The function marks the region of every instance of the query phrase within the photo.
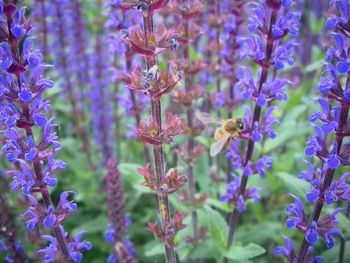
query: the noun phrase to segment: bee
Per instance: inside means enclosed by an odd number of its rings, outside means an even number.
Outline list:
[[[214,135],[215,141],[210,148],[210,157],[214,157],[219,154],[222,150],[226,148],[228,144],[235,140],[239,137],[241,133],[244,129],[244,123],[241,118],[222,120],[214,119],[207,113],[201,112],[196,112],[195,114],[198,119],[205,125],[212,123],[221,125],[216,130]]]
[[[144,94],[147,95],[150,90],[150,89],[154,88],[150,85],[150,82],[154,80],[158,80],[159,76],[159,72],[158,74],[159,69],[157,65],[153,65],[149,70],[143,70],[141,74],[141,85],[145,88],[144,90]]]
[[[175,87],[181,87],[181,83],[180,81],[182,78],[183,77],[181,73],[178,68],[177,64],[175,63],[170,63],[169,70],[169,72],[173,80],[176,84]]]
[[[161,194],[168,191],[169,189],[169,188],[168,184],[162,184],[159,189],[159,191]]]

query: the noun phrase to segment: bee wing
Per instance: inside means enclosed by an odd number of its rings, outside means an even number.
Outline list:
[[[154,79],[158,79],[158,75],[159,67],[156,65],[152,66],[148,71],[148,74],[151,74],[153,80]]]
[[[176,87],[180,87],[181,86],[181,82],[180,81],[182,77],[180,72],[178,71],[177,66],[173,63],[171,64],[170,64],[169,68],[169,72],[174,82],[176,83]]]
[[[217,141],[211,145],[210,150],[210,156],[213,157],[214,157],[220,153],[225,146],[227,141],[230,137],[230,134],[226,134],[221,140]]]
[[[214,118],[210,115],[211,114],[204,112],[200,112],[199,111],[195,112],[195,114],[196,118],[204,124],[207,125],[205,124],[213,123],[220,124],[223,122],[218,119]]]

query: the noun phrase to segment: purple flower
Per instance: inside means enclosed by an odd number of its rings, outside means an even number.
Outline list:
[[[85,232],[79,232],[74,238],[74,239],[72,242],[68,243],[68,251],[70,259],[71,259],[75,262],[79,262],[81,261],[83,257],[82,253],[83,251],[87,251],[92,249],[92,244],[86,240],[82,241],[81,240],[84,233]]]
[[[294,256],[295,258],[294,250],[294,246],[292,240],[291,240],[284,236],[281,237],[284,239],[285,247],[281,246],[279,246],[275,248],[274,253],[275,255],[279,255],[282,254],[288,261],[289,262],[293,262]]]
[[[299,198],[294,195],[291,194],[295,201],[295,203],[291,204],[286,208],[286,211],[294,216],[289,216],[286,222],[286,225],[289,229],[297,227],[298,225],[302,225],[306,223],[306,218],[302,202]]]
[[[232,175],[234,179],[234,180],[228,183],[226,187],[226,194],[222,195],[220,198],[221,201],[226,202],[237,202],[238,211],[241,212],[245,211],[246,207],[246,201],[250,199],[256,201],[254,202],[258,202],[260,198],[257,194],[258,189],[254,187],[251,187],[245,190],[245,192],[243,195],[239,195],[238,199],[235,198],[237,198],[237,194],[240,186],[240,179],[238,176]]]

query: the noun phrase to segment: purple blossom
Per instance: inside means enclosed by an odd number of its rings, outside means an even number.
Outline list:
[[[258,190],[256,187],[251,187],[245,190],[245,192],[243,195],[239,195],[238,200],[237,198],[237,194],[239,189],[240,183],[240,179],[237,175],[232,175],[233,177],[233,181],[229,182],[226,187],[226,189],[227,193],[221,196],[220,200],[224,202],[237,202],[237,206],[240,213],[241,212],[245,211],[246,207],[246,201],[250,199],[256,201],[254,202],[258,202],[260,198],[257,194]]]

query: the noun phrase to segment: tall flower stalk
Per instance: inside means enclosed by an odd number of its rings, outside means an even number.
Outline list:
[[[252,113],[248,105],[246,108],[247,113],[244,119],[245,126],[242,137],[248,138],[248,144],[244,152],[240,152],[238,145],[239,141],[233,142],[230,150],[227,155],[232,161],[232,165],[235,174],[239,169],[243,176],[240,178],[234,174],[234,180],[227,185],[227,194],[222,197],[223,200],[236,204],[229,218],[229,230],[227,242],[227,248],[230,249],[232,245],[235,231],[236,231],[240,215],[246,208],[245,202],[249,199],[258,200],[255,187],[247,188],[247,184],[249,176],[255,174],[265,175],[265,170],[272,166],[271,157],[267,156],[263,156],[256,160],[253,160],[253,156],[255,143],[263,140],[263,135],[267,135],[273,139],[276,135],[272,128],[278,121],[272,116],[273,110],[271,103],[275,100],[287,100],[285,86],[289,84],[289,80],[275,78],[274,71],[284,69],[285,63],[293,64],[293,50],[296,44],[293,39],[282,41],[289,34],[294,37],[298,32],[299,15],[289,11],[290,5],[290,1],[271,0],[250,2],[250,22],[247,29],[252,33],[251,37],[239,39],[241,59],[251,57],[260,69],[258,73],[258,81],[254,82],[253,73],[249,68],[243,66],[237,70],[239,81],[236,86],[243,99],[249,100],[254,103],[254,109]],[[226,262],[229,260],[224,257],[222,262]],[[267,107],[264,111],[264,106],[269,106]]]
[[[77,262],[82,259],[82,251],[92,249],[91,242],[81,241],[83,233],[79,233],[72,240],[63,229],[62,222],[73,212],[77,211],[77,205],[72,201],[68,200],[69,195],[74,192],[68,191],[62,192],[57,206],[52,202],[49,192],[49,187],[55,186],[57,182],[55,171],[66,167],[63,161],[54,159],[61,147],[54,129],[58,125],[53,123],[53,118],[49,119],[47,117],[51,110],[51,106],[48,100],[43,98],[45,90],[53,87],[54,83],[42,75],[48,66],[43,61],[43,57],[39,50],[31,49],[33,38],[30,34],[32,26],[31,21],[25,17],[25,8],[20,8],[18,1],[5,0],[0,3],[1,18],[0,51],[1,57],[0,120],[0,126],[2,130],[2,135],[5,139],[2,149],[6,156],[7,161],[14,164],[14,168],[7,170],[6,175],[12,177],[11,190],[19,191],[30,201],[30,205],[21,217],[26,223],[28,231],[33,231],[38,224],[52,231],[54,236],[48,235],[42,236],[49,241],[48,247],[39,250],[37,254],[42,255],[44,261],[68,261],[72,260]]]
[[[91,75],[91,91],[90,96],[91,104],[93,129],[94,137],[99,149],[101,161],[100,165],[105,166],[107,162],[113,155],[113,130],[112,128],[113,122],[111,93],[109,85],[108,72],[108,60],[106,54],[104,51],[107,46],[101,35],[98,35],[95,42],[94,53],[91,57],[91,67],[93,71]]]
[[[167,30],[163,24],[159,24],[155,30],[153,15],[155,11],[164,8],[167,4],[169,0],[143,1],[124,0],[121,5],[125,8],[136,8],[142,14],[143,20],[143,29],[137,26],[121,32],[124,37],[126,42],[132,50],[145,58],[146,69],[142,70],[141,67],[137,67],[132,74],[130,88],[148,95],[151,101],[151,117],[149,122],[141,120],[137,132],[138,136],[146,142],[153,146],[154,167],[152,169],[150,163],[144,168],[139,169],[139,173],[145,178],[145,185],[156,193],[160,225],[151,223],[148,224],[148,229],[152,232],[158,240],[165,243],[165,252],[166,262],[172,263],[177,261],[174,245],[174,239],[177,232],[185,227],[182,222],[185,215],[176,211],[172,217],[168,199],[168,195],[182,186],[186,180],[176,169],[171,169],[165,174],[165,165],[163,151],[163,144],[169,144],[174,141],[174,136],[183,133],[183,125],[182,120],[168,112],[164,123],[162,120],[161,97],[172,90],[180,80],[179,76],[168,71],[159,69],[156,59],[158,55],[167,49],[176,49],[178,46],[177,40],[178,36],[173,30]]]
[[[126,233],[128,224],[128,219],[126,216],[125,210],[124,189],[119,170],[118,169],[116,160],[110,159],[107,164],[107,191],[108,195],[107,202],[109,210],[108,215],[110,223],[106,232],[106,240],[113,244],[114,251],[112,255],[108,258],[107,263],[132,263],[137,262],[136,257],[135,259],[136,254],[131,242],[128,238],[124,238]]]
[[[115,56],[112,67],[113,71],[112,79],[117,80],[115,94],[120,94],[119,84],[126,85],[130,84],[130,78],[128,78],[128,73],[132,71],[132,65],[134,53],[123,41],[123,40],[119,33],[120,30],[126,29],[131,25],[142,23],[142,18],[138,15],[136,10],[129,10],[125,11],[120,5],[120,1],[111,0],[108,4],[109,10],[108,15],[108,19],[105,26],[109,31],[109,46],[110,50]],[[124,105],[125,107],[126,113],[132,115],[135,119],[136,128],[141,121],[142,107],[144,104],[140,96],[146,97],[142,94],[138,94],[136,91],[128,89],[124,97],[120,96],[114,96],[115,100],[115,104],[120,106]],[[146,164],[151,161],[149,149],[145,143],[143,145],[144,149],[144,153]],[[116,110],[115,122],[119,123],[118,111]],[[116,126],[117,133],[119,136],[119,128]],[[122,56],[123,60],[119,60]]]
[[[36,8],[33,9],[34,17],[36,24],[37,28],[37,32],[39,39],[38,43],[43,54],[45,58],[47,57],[48,53],[48,33],[47,16],[48,14],[47,9],[47,5],[45,4],[45,0],[35,0]]]
[[[53,0],[46,4],[50,20],[48,26],[52,37],[51,48],[53,52],[55,64],[59,75],[63,77],[62,83],[59,84],[62,91],[63,98],[69,101],[71,108],[70,116],[72,124],[74,128],[74,132],[82,143],[82,149],[86,156],[90,167],[94,168],[92,164],[91,149],[89,137],[87,133],[86,121],[87,116],[84,112],[86,105],[86,93],[84,89],[90,80],[89,75],[89,58],[87,53],[88,41],[87,30],[82,11],[82,5],[80,1],[76,0],[71,1],[63,0]]]
[[[193,236],[190,240],[195,246],[200,240],[200,233],[198,223],[198,217],[195,205],[196,205],[197,201],[195,196],[196,192],[196,186],[194,173],[193,169],[196,159],[199,158],[204,149],[200,146],[196,146],[194,138],[198,132],[196,132],[194,110],[195,102],[202,93],[201,87],[197,86],[194,79],[196,75],[203,67],[203,63],[199,60],[191,61],[190,56],[190,45],[197,40],[200,32],[199,27],[195,22],[196,18],[203,12],[204,6],[198,1],[185,1],[175,1],[170,5],[171,9],[179,18],[180,23],[177,29],[179,36],[178,40],[183,48],[183,59],[178,61],[179,68],[183,69],[184,89],[174,92],[173,97],[176,102],[184,106],[186,110],[187,126],[187,131],[188,139],[186,147],[180,148],[180,156],[182,156],[187,169],[188,185],[188,200],[190,205],[193,234]]]
[[[290,215],[286,222],[287,227],[291,229],[295,228],[302,232],[304,237],[299,249],[295,251],[291,240],[285,238],[286,247],[277,247],[275,253],[284,255],[289,262],[323,262],[321,257],[312,255],[314,245],[321,236],[325,240],[328,249],[334,247],[336,235],[344,238],[338,226],[337,215],[342,209],[337,207],[333,212],[322,215],[323,207],[332,204],[337,204],[341,201],[350,202],[350,185],[346,183],[350,173],[341,174],[340,168],[349,165],[349,143],[343,140],[350,135],[349,124],[350,78],[350,66],[348,52],[350,31],[349,26],[350,6],[348,1],[337,1],[333,4],[340,16],[333,15],[326,21],[326,28],[331,31],[332,38],[326,54],[325,63],[318,86],[319,91],[326,97],[317,99],[323,111],[315,112],[309,120],[315,131],[315,135],[309,138],[306,144],[305,155],[310,158],[317,157],[320,162],[320,167],[315,167],[307,160],[308,169],[298,174],[300,178],[310,183],[311,189],[306,195],[306,199],[313,204],[313,211],[309,217],[304,210],[303,203],[297,196],[291,195],[296,202],[288,206],[286,210]]]
[[[228,79],[228,87],[226,87],[223,93],[217,94],[216,105],[218,107],[225,107],[227,110],[227,118],[229,119],[233,117],[233,110],[238,107],[239,107],[240,103],[235,94],[236,92],[234,88],[237,82],[239,81],[236,75],[236,70],[240,61],[239,54],[239,47],[238,40],[242,35],[245,11],[244,0],[240,0],[236,1],[224,1],[222,4],[224,9],[229,11],[223,14],[223,24],[222,22],[223,31],[221,34],[220,39],[222,43],[222,47],[219,52],[219,54],[223,61],[220,71],[224,78]],[[231,177],[232,167],[230,157],[227,161],[226,179],[227,183],[231,181]]]

